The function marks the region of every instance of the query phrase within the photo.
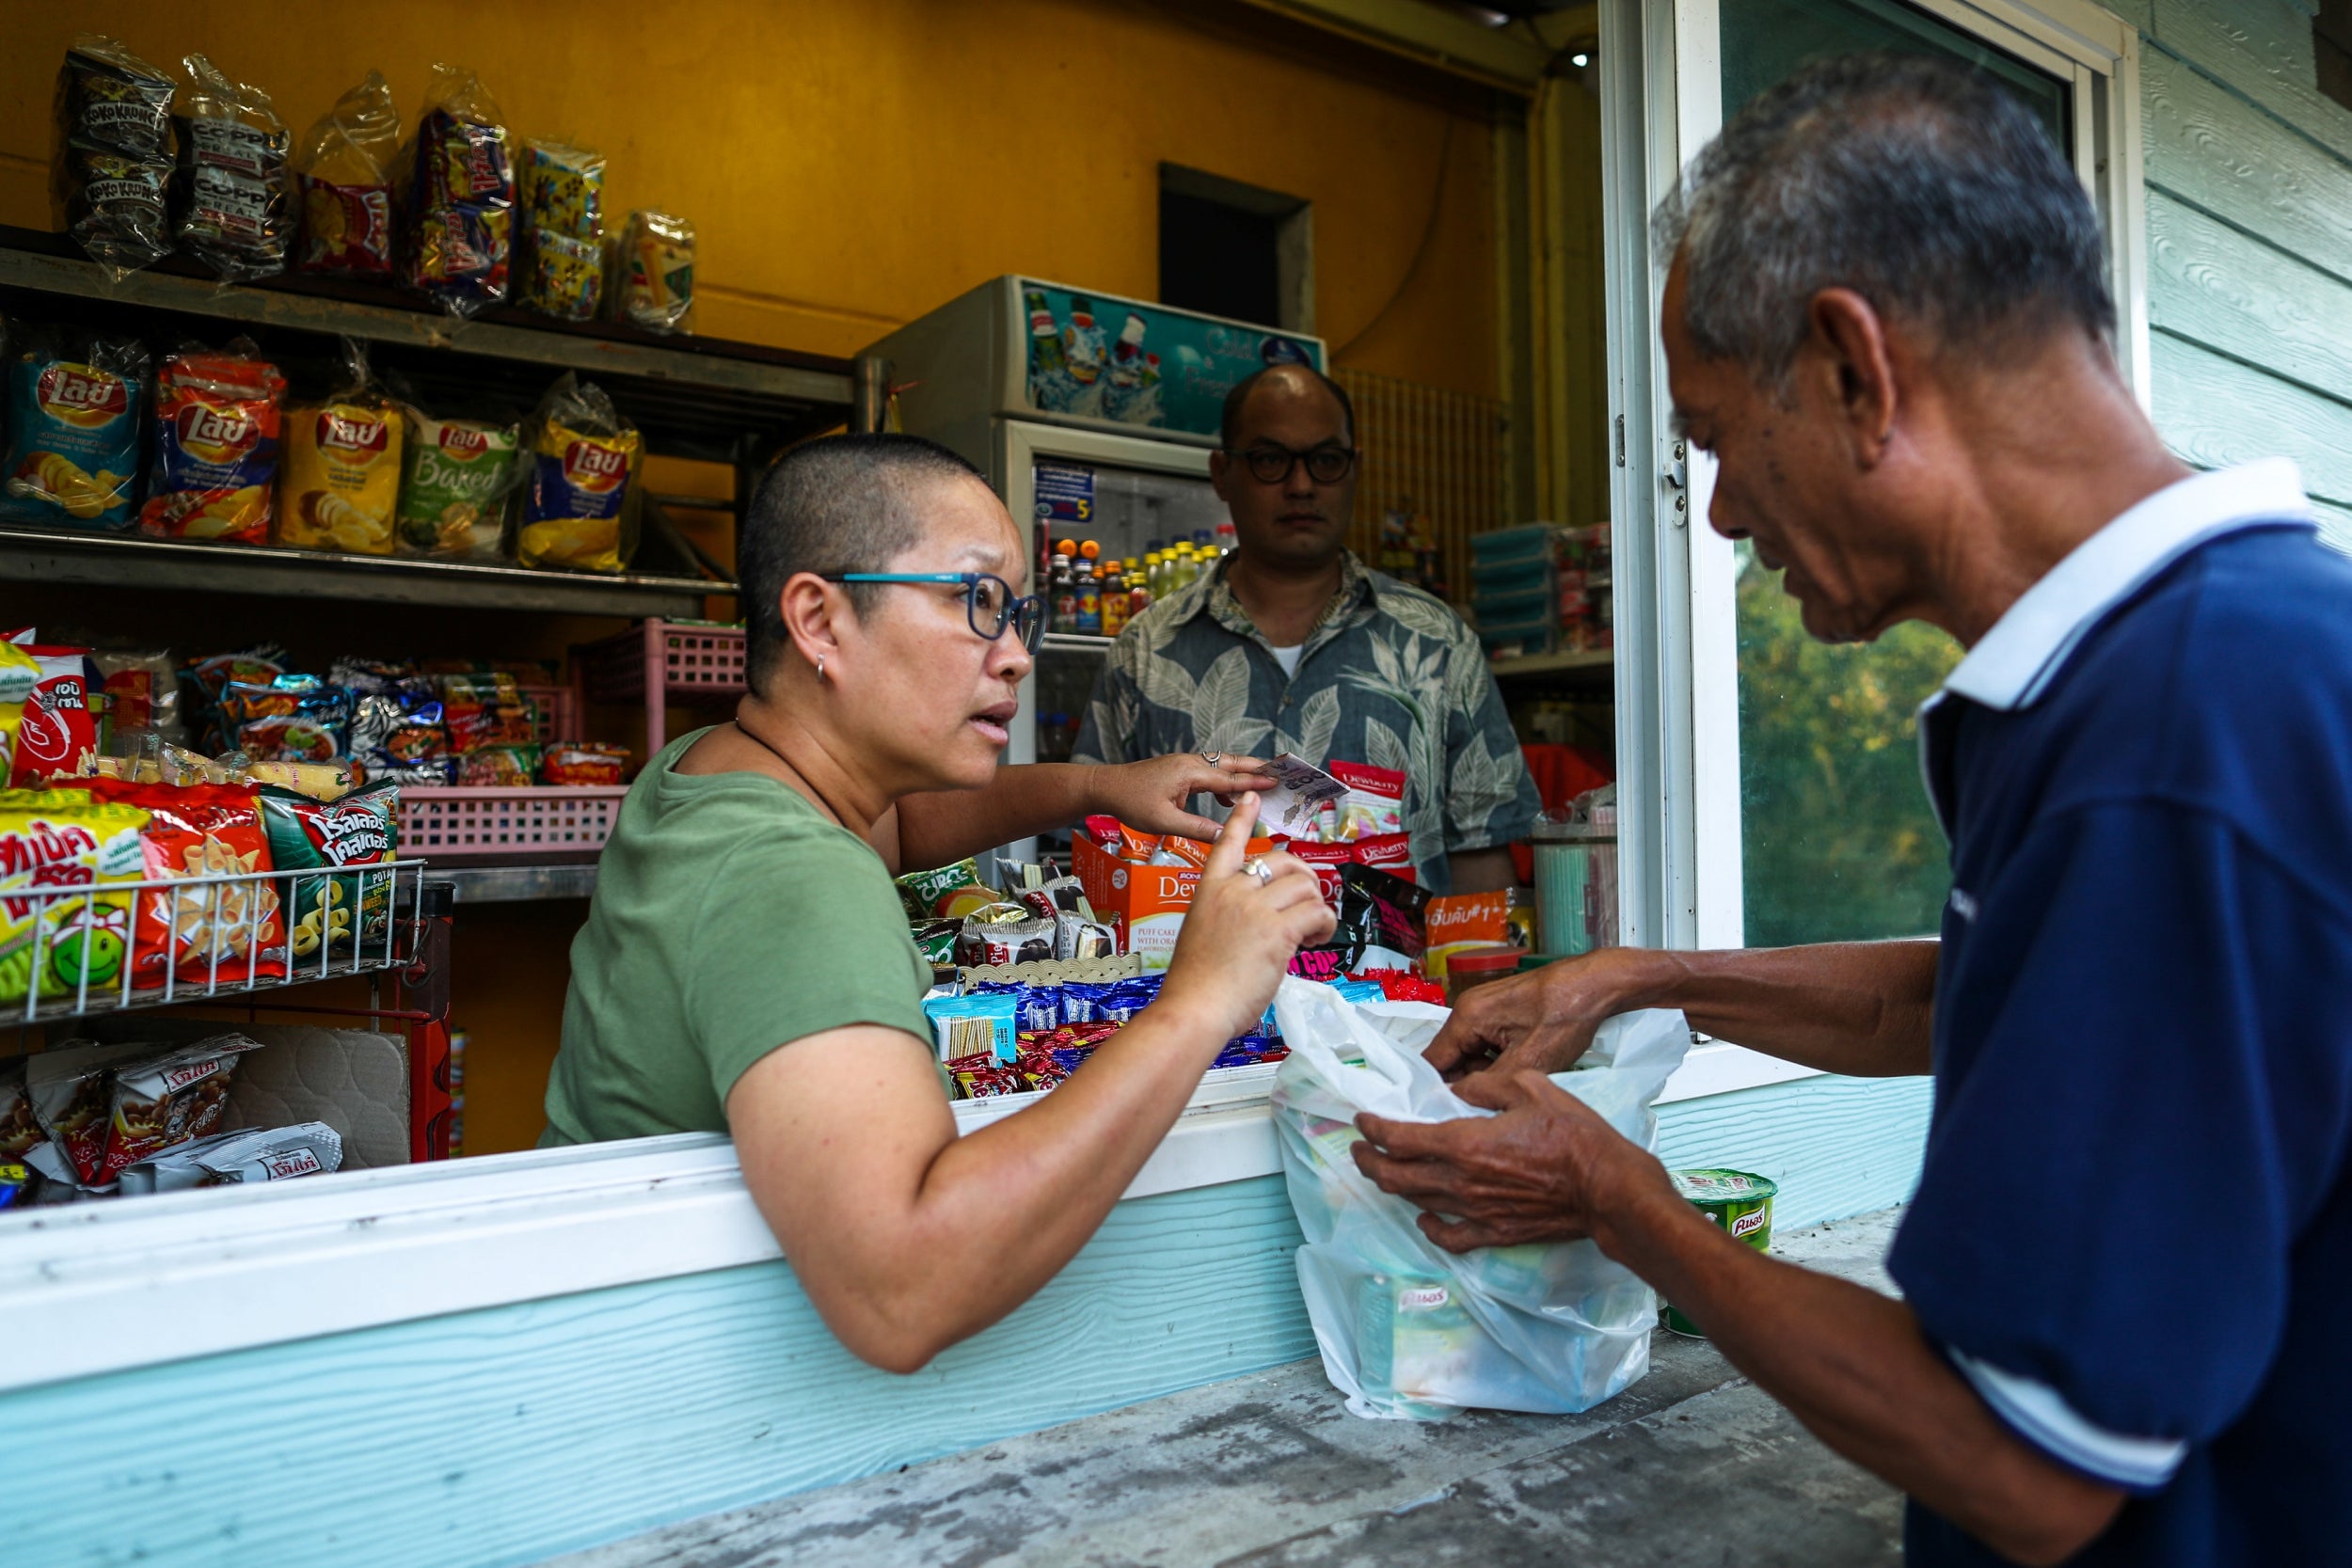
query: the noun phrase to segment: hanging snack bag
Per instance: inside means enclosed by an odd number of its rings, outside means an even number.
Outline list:
[[[372,71],[361,84],[344,94],[305,136],[296,156],[296,189],[301,205],[302,235],[294,256],[297,271],[389,280],[394,262],[393,183],[400,152],[400,119],[389,87],[381,75]]]
[[[259,800],[274,867],[280,871],[316,867],[343,870],[379,864],[397,859],[397,784],[376,781],[351,790],[329,804],[275,786],[260,790]],[[393,873],[350,873],[294,879],[285,913],[291,935],[291,954],[298,961],[322,950],[350,950],[355,935],[369,953],[381,952],[389,929]]]
[[[131,958],[134,989],[159,989],[174,969],[183,984],[284,977],[283,933],[278,891],[268,880],[224,881],[140,895],[135,913]],[[254,788],[237,785],[173,786],[94,779],[80,782],[95,800],[140,808],[149,815],[140,832],[145,880],[232,877],[273,870]]]
[[[16,650],[33,660],[35,669],[17,721],[8,777],[11,787],[37,786],[54,778],[77,776],[97,752],[96,727],[89,702],[91,682],[87,649],[24,645]]]
[[[394,519],[405,443],[402,421],[394,405],[375,388],[355,349],[351,355],[352,378],[343,392],[321,404],[291,406],[287,411],[278,540],[286,546],[381,555],[394,552]]]
[[[400,555],[495,562],[504,560],[505,523],[511,497],[521,476],[516,464],[521,434],[517,425],[474,420],[436,419],[412,406],[404,406],[403,472],[397,512],[397,547]]]
[[[0,516],[12,521],[126,528],[135,516],[145,394],[151,361],[139,341],[38,328],[8,362],[8,444]]]
[[[523,302],[534,309],[561,320],[594,320],[602,297],[603,233],[601,197],[607,161],[601,153],[556,142],[533,140],[524,142],[517,170],[524,226]]]
[[[689,330],[692,305],[695,230],[686,219],[659,212],[632,211],[619,246],[617,293],[620,319],[648,330],[664,333]]]
[[[172,193],[173,233],[181,248],[224,279],[244,280],[277,275],[284,270],[296,228],[285,180],[292,138],[266,93],[248,85],[231,82],[199,53],[183,60],[191,82],[180,94],[174,121],[179,146]]]
[[[636,546],[638,489],[636,482],[643,453],[642,437],[599,388],[566,373],[549,389],[529,425],[531,469],[517,537],[517,557],[525,566],[613,573],[624,571]]]
[[[43,998],[71,995],[86,982],[94,992],[119,981],[129,944],[132,894],[105,891],[107,884],[137,881],[145,875],[140,833],[149,813],[129,806],[95,801],[83,790],[12,790],[0,794],[0,1004],[22,1004],[36,986]]]
[[[260,358],[251,341],[240,339],[220,354],[191,345],[166,359],[156,380],[156,470],[139,519],[141,531],[152,536],[212,539],[252,545],[268,544],[280,440],[281,406],[286,383],[277,367]]]
[[[112,726],[116,734],[130,730],[156,732],[165,741],[179,742],[184,738],[176,671],[167,650],[129,653],[99,652],[91,656],[108,701]]]
[[[109,37],[83,34],[71,44],[58,75],[54,104],[53,198],[60,226],[107,272],[118,278],[170,253],[167,190],[173,168],[173,139],[169,115],[175,89],[173,80]]]
[[[248,1037],[229,1032],[177,1049],[156,1053],[140,1061],[118,1067],[114,1071],[106,1142],[95,1178],[96,1185],[117,1182],[125,1168],[178,1146],[215,1133],[225,1116],[231,1080],[240,1054],[261,1047]]]
[[[432,297],[453,314],[466,315],[507,298],[515,191],[509,135],[495,103],[473,71],[437,63],[417,130],[408,177],[405,282]]]
[[[437,698],[407,689],[387,689],[356,695],[351,728],[351,752],[371,780],[385,780],[412,784],[447,785],[454,781],[454,767],[450,758],[441,702]]]

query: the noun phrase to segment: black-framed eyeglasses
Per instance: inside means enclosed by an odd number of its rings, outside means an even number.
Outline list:
[[[823,580],[845,583],[960,585],[964,587],[968,619],[974,632],[987,641],[1000,639],[1009,626],[1015,629],[1024,646],[1032,653],[1039,647],[1046,621],[1046,605],[1040,595],[1017,596],[1007,580],[988,573],[818,573]]]
[[[1303,462],[1311,480],[1320,484],[1335,484],[1345,479],[1355,466],[1359,454],[1356,449],[1327,444],[1299,452],[1273,443],[1262,443],[1238,451],[1227,448],[1227,455],[1243,463],[1254,480],[1266,485],[1287,483],[1297,464]]]

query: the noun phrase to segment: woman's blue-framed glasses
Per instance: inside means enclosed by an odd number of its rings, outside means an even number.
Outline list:
[[[1046,605],[1040,595],[1016,596],[1009,583],[994,575],[976,573],[818,573],[823,580],[845,583],[960,585],[964,588],[969,624],[977,635],[991,642],[1001,637],[1009,626],[1014,628],[1025,649],[1034,653],[1040,644],[1046,622]]]

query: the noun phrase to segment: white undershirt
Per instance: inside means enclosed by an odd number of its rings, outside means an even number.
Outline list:
[[[1295,678],[1303,649],[1303,643],[1283,647],[1269,647],[1270,651],[1281,668],[1286,678]]]

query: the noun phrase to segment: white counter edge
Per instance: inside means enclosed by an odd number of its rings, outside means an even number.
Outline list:
[[[744,1188],[731,1142],[716,1133],[683,1135],[356,1172],[249,1191],[211,1191],[0,1214],[0,1312],[13,1353],[0,1360],[0,1389],[27,1386],[360,1329],[767,1261],[781,1252]],[[1204,1085],[1123,1196],[1140,1197],[1273,1175],[1280,1168],[1267,1093],[1271,1069],[1241,1070]],[[1804,1073],[1732,1045],[1699,1045],[1662,1099],[1685,1099]],[[964,1132],[1018,1112],[1031,1097],[958,1103],[958,1124]]]

